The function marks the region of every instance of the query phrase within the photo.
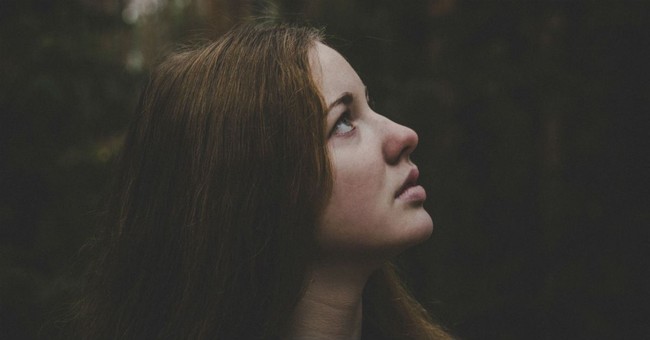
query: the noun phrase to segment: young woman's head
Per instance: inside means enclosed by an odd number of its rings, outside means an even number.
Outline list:
[[[98,242],[101,253],[91,271],[86,296],[79,308],[82,336],[89,338],[194,338],[248,339],[281,337],[286,332],[291,315],[305,287],[306,272],[317,261],[360,261],[377,268],[402,249],[427,238],[432,226],[430,217],[422,208],[424,189],[415,185],[417,170],[408,157],[417,144],[417,134],[374,113],[367,104],[365,87],[350,65],[336,52],[322,43],[320,32],[310,28],[259,24],[241,26],[209,45],[187,50],[167,58],[154,72],[141,98],[136,118],[128,132],[113,193],[106,216],[105,229]],[[406,297],[392,307],[376,302],[376,309],[394,309],[402,318],[394,318],[396,333],[412,328],[423,334],[430,325],[424,311],[406,294],[389,268],[375,279],[369,300],[378,301]],[[382,323],[384,313],[369,311],[369,316]]]
[[[409,156],[418,143],[418,136],[413,130],[397,124],[378,114],[369,106],[367,89],[355,71],[339,53],[318,41],[311,50],[312,73],[326,104],[327,119],[325,123],[328,149],[333,178],[333,188],[317,229],[319,246],[324,253],[319,255],[349,262],[356,260],[380,264],[407,247],[428,238],[432,229],[432,220],[422,206],[426,193],[422,187],[416,185],[418,174],[417,167],[410,161]]]

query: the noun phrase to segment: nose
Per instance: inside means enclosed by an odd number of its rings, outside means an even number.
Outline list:
[[[384,133],[383,138],[382,149],[383,155],[388,164],[398,164],[403,159],[407,160],[412,151],[415,149],[418,143],[418,136],[415,131],[405,126],[396,123],[384,117],[383,125],[385,126],[382,129]]]

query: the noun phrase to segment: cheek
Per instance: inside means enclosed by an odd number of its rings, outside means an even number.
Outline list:
[[[319,238],[321,245],[327,248],[335,248],[351,246],[363,247],[366,243],[373,243],[380,233],[381,222],[385,220],[385,215],[389,201],[385,182],[386,172],[384,164],[375,159],[362,154],[356,157],[339,153],[332,156],[332,162],[334,183],[331,198],[324,212],[320,227]]]
[[[376,151],[366,149],[353,152],[346,150],[331,153],[334,185],[332,193],[340,198],[351,200],[355,198],[362,199],[376,195],[385,185],[386,168],[381,155],[375,155]]]
[[[361,213],[369,210],[383,198],[386,185],[386,169],[383,163],[379,157],[373,157],[371,152],[348,153],[340,152],[332,155],[333,181],[333,188],[331,200],[329,205],[342,213],[349,212]]]

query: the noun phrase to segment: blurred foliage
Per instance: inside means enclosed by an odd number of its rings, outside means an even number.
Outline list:
[[[119,147],[120,131],[124,127],[137,92],[139,75],[126,73],[120,60],[122,51],[128,43],[128,29],[119,18],[106,12],[107,8],[75,1],[3,1],[0,7],[0,113],[0,165],[0,339],[33,339],[40,333],[46,338],[51,337],[44,320],[57,320],[67,301],[67,296],[79,287],[79,272],[71,265],[81,245],[94,229],[93,215],[106,182],[108,161]]]
[[[405,253],[400,259],[413,290],[443,323],[464,339],[641,338],[649,331],[644,319],[649,308],[638,299],[648,288],[648,217],[648,59],[649,6],[640,1],[539,1],[417,0],[401,2],[382,0],[279,1],[189,0],[25,0],[0,3],[0,339],[66,338],[60,329],[67,316],[65,311],[81,284],[80,272],[86,260],[77,256],[85,240],[93,234],[98,208],[109,177],[111,160],[118,151],[147,69],[178,43],[215,37],[248,15],[276,17],[325,27],[331,43],[349,58],[370,89],[377,111],[418,130],[421,143],[413,157],[429,190],[428,210],[433,213],[436,228],[432,240]]]

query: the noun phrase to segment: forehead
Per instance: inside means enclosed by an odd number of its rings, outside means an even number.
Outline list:
[[[325,99],[328,103],[337,98],[344,92],[353,92],[363,90],[363,83],[355,71],[342,55],[332,48],[321,43],[317,43],[310,52],[310,56],[311,72]]]

